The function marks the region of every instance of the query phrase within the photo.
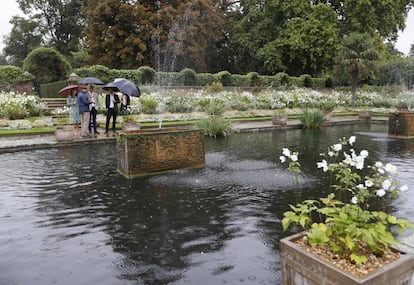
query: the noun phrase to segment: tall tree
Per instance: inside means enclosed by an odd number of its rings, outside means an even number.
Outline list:
[[[224,38],[225,19],[220,5],[216,5],[213,0],[177,1],[143,1],[131,3],[126,1],[108,0],[99,1],[95,0],[89,0],[87,7],[87,18],[85,33],[85,41],[89,54],[89,63],[94,64],[100,64],[110,67],[134,68],[144,65],[149,65],[159,70],[166,71],[178,71],[188,66],[198,71],[208,71],[208,58],[211,50],[217,49],[215,44]]]
[[[323,0],[313,1],[293,0],[289,1],[265,0],[239,0],[237,9],[236,22],[231,32],[231,47],[237,57],[234,61],[240,70],[249,71],[254,70],[267,73],[272,73],[289,69],[289,73],[298,74],[304,72],[308,72],[316,74],[325,69],[318,65],[320,61],[330,63],[329,58],[333,53],[341,38],[353,31],[368,33],[373,37],[391,41],[395,40],[399,30],[404,28],[408,10],[413,6],[414,0],[383,0],[379,1],[363,0]],[[312,29],[313,25],[319,29]],[[323,42],[326,38],[330,42]],[[324,54],[326,49],[329,54]],[[325,13],[320,13],[323,9]]]
[[[48,0],[16,0],[24,14],[37,23],[39,28],[44,32],[42,40],[46,45],[54,48],[64,55],[68,55],[73,51],[78,51],[81,46],[81,33],[84,26],[85,18],[82,7],[85,1],[81,0],[56,0],[52,1]]]
[[[376,65],[379,59],[379,53],[372,37],[367,33],[361,33],[353,32],[344,38],[336,57],[336,61],[339,66],[343,67],[345,71],[349,72],[352,82],[352,98],[351,105],[355,107],[356,99],[356,91],[359,80],[370,73]]]
[[[3,50],[3,52],[6,57],[8,62],[13,65],[21,67],[24,60],[29,53],[34,49],[38,47],[42,44],[42,32],[39,27],[36,21],[26,19],[18,16],[14,16],[10,21],[12,25],[12,29],[9,35],[4,40],[5,47]]]
[[[151,34],[153,26],[154,17],[151,5],[146,4],[142,4],[138,1],[132,4],[126,1],[112,0],[89,0],[86,8],[86,12],[88,16],[84,32],[85,36],[85,44],[89,55],[88,62],[92,64],[100,64],[112,68],[136,68],[142,65],[149,65],[150,55],[148,48],[151,42]]]

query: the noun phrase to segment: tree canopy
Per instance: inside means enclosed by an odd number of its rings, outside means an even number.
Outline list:
[[[334,66],[334,58],[342,44],[342,40],[354,32],[367,34],[374,40],[379,53],[395,54],[393,47],[399,31],[404,28],[408,11],[414,4],[414,0],[322,0],[314,1],[292,0],[288,1],[272,0],[168,0],[146,1],[110,0],[55,0],[17,0],[18,5],[28,18],[14,17],[11,22],[14,28],[5,41],[4,55],[10,64],[20,65],[31,50],[40,46],[53,48],[78,65],[85,61],[89,65],[103,65],[110,68],[133,69],[142,66],[150,66],[159,71],[179,71],[187,67],[199,72],[216,72],[225,70],[242,74],[253,71],[263,74],[273,75],[279,72],[285,72],[291,75],[308,74],[318,76],[331,72]]]

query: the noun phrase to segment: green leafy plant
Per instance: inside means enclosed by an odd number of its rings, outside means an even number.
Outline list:
[[[211,116],[208,118],[200,120],[196,125],[204,130],[204,135],[207,136],[216,138],[217,137],[227,137],[231,135],[232,133],[232,125],[231,121],[225,119],[219,116]]]
[[[300,115],[300,119],[303,125],[303,128],[320,128],[326,121],[326,119],[322,111],[318,109],[304,109],[302,113]]]
[[[316,200],[308,199],[296,205],[290,205],[290,210],[283,214],[282,224],[284,231],[293,226],[297,226],[306,230],[307,242],[310,247],[320,246],[327,247],[329,251],[358,265],[368,262],[367,253],[373,253],[378,256],[389,252],[392,246],[398,242],[391,231],[396,228],[400,233],[409,228],[413,229],[414,225],[403,219],[399,219],[385,212],[371,209],[371,201],[375,199],[396,198],[398,192],[406,190],[406,186],[400,187],[396,179],[397,173],[396,167],[389,163],[385,164],[378,162],[372,165],[367,165],[368,151],[362,149],[359,153],[352,147],[357,139],[353,135],[349,139],[343,138],[329,148],[326,153],[321,154],[322,160],[318,162],[316,166],[328,175],[332,191],[327,197]],[[289,162],[288,171],[295,173],[301,172],[297,152],[292,152],[288,149],[284,148],[280,157],[282,163]]]
[[[136,115],[124,115],[123,117],[122,115],[122,120],[124,123],[137,122],[138,120],[138,116]]]

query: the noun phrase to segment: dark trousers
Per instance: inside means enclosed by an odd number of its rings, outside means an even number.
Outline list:
[[[107,110],[106,119],[106,131],[107,133],[109,129],[109,125],[111,117],[113,117],[112,124],[112,131],[114,131],[115,133],[116,127],[115,129],[116,123],[116,119],[117,113],[115,109],[114,108],[110,108]]]
[[[90,118],[89,127],[88,129],[90,133],[92,130],[93,129],[96,134],[97,130],[97,124],[96,120],[97,114],[97,110],[93,107],[90,112]]]

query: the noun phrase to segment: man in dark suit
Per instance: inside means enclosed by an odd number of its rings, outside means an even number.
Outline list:
[[[120,102],[119,96],[114,93],[118,90],[115,88],[104,88],[107,92],[105,99],[106,113],[106,125],[105,134],[108,134],[109,129],[109,125],[111,117],[112,117],[112,131],[115,135],[116,131],[116,127],[115,129],[116,123],[116,119],[118,111],[118,105]]]

